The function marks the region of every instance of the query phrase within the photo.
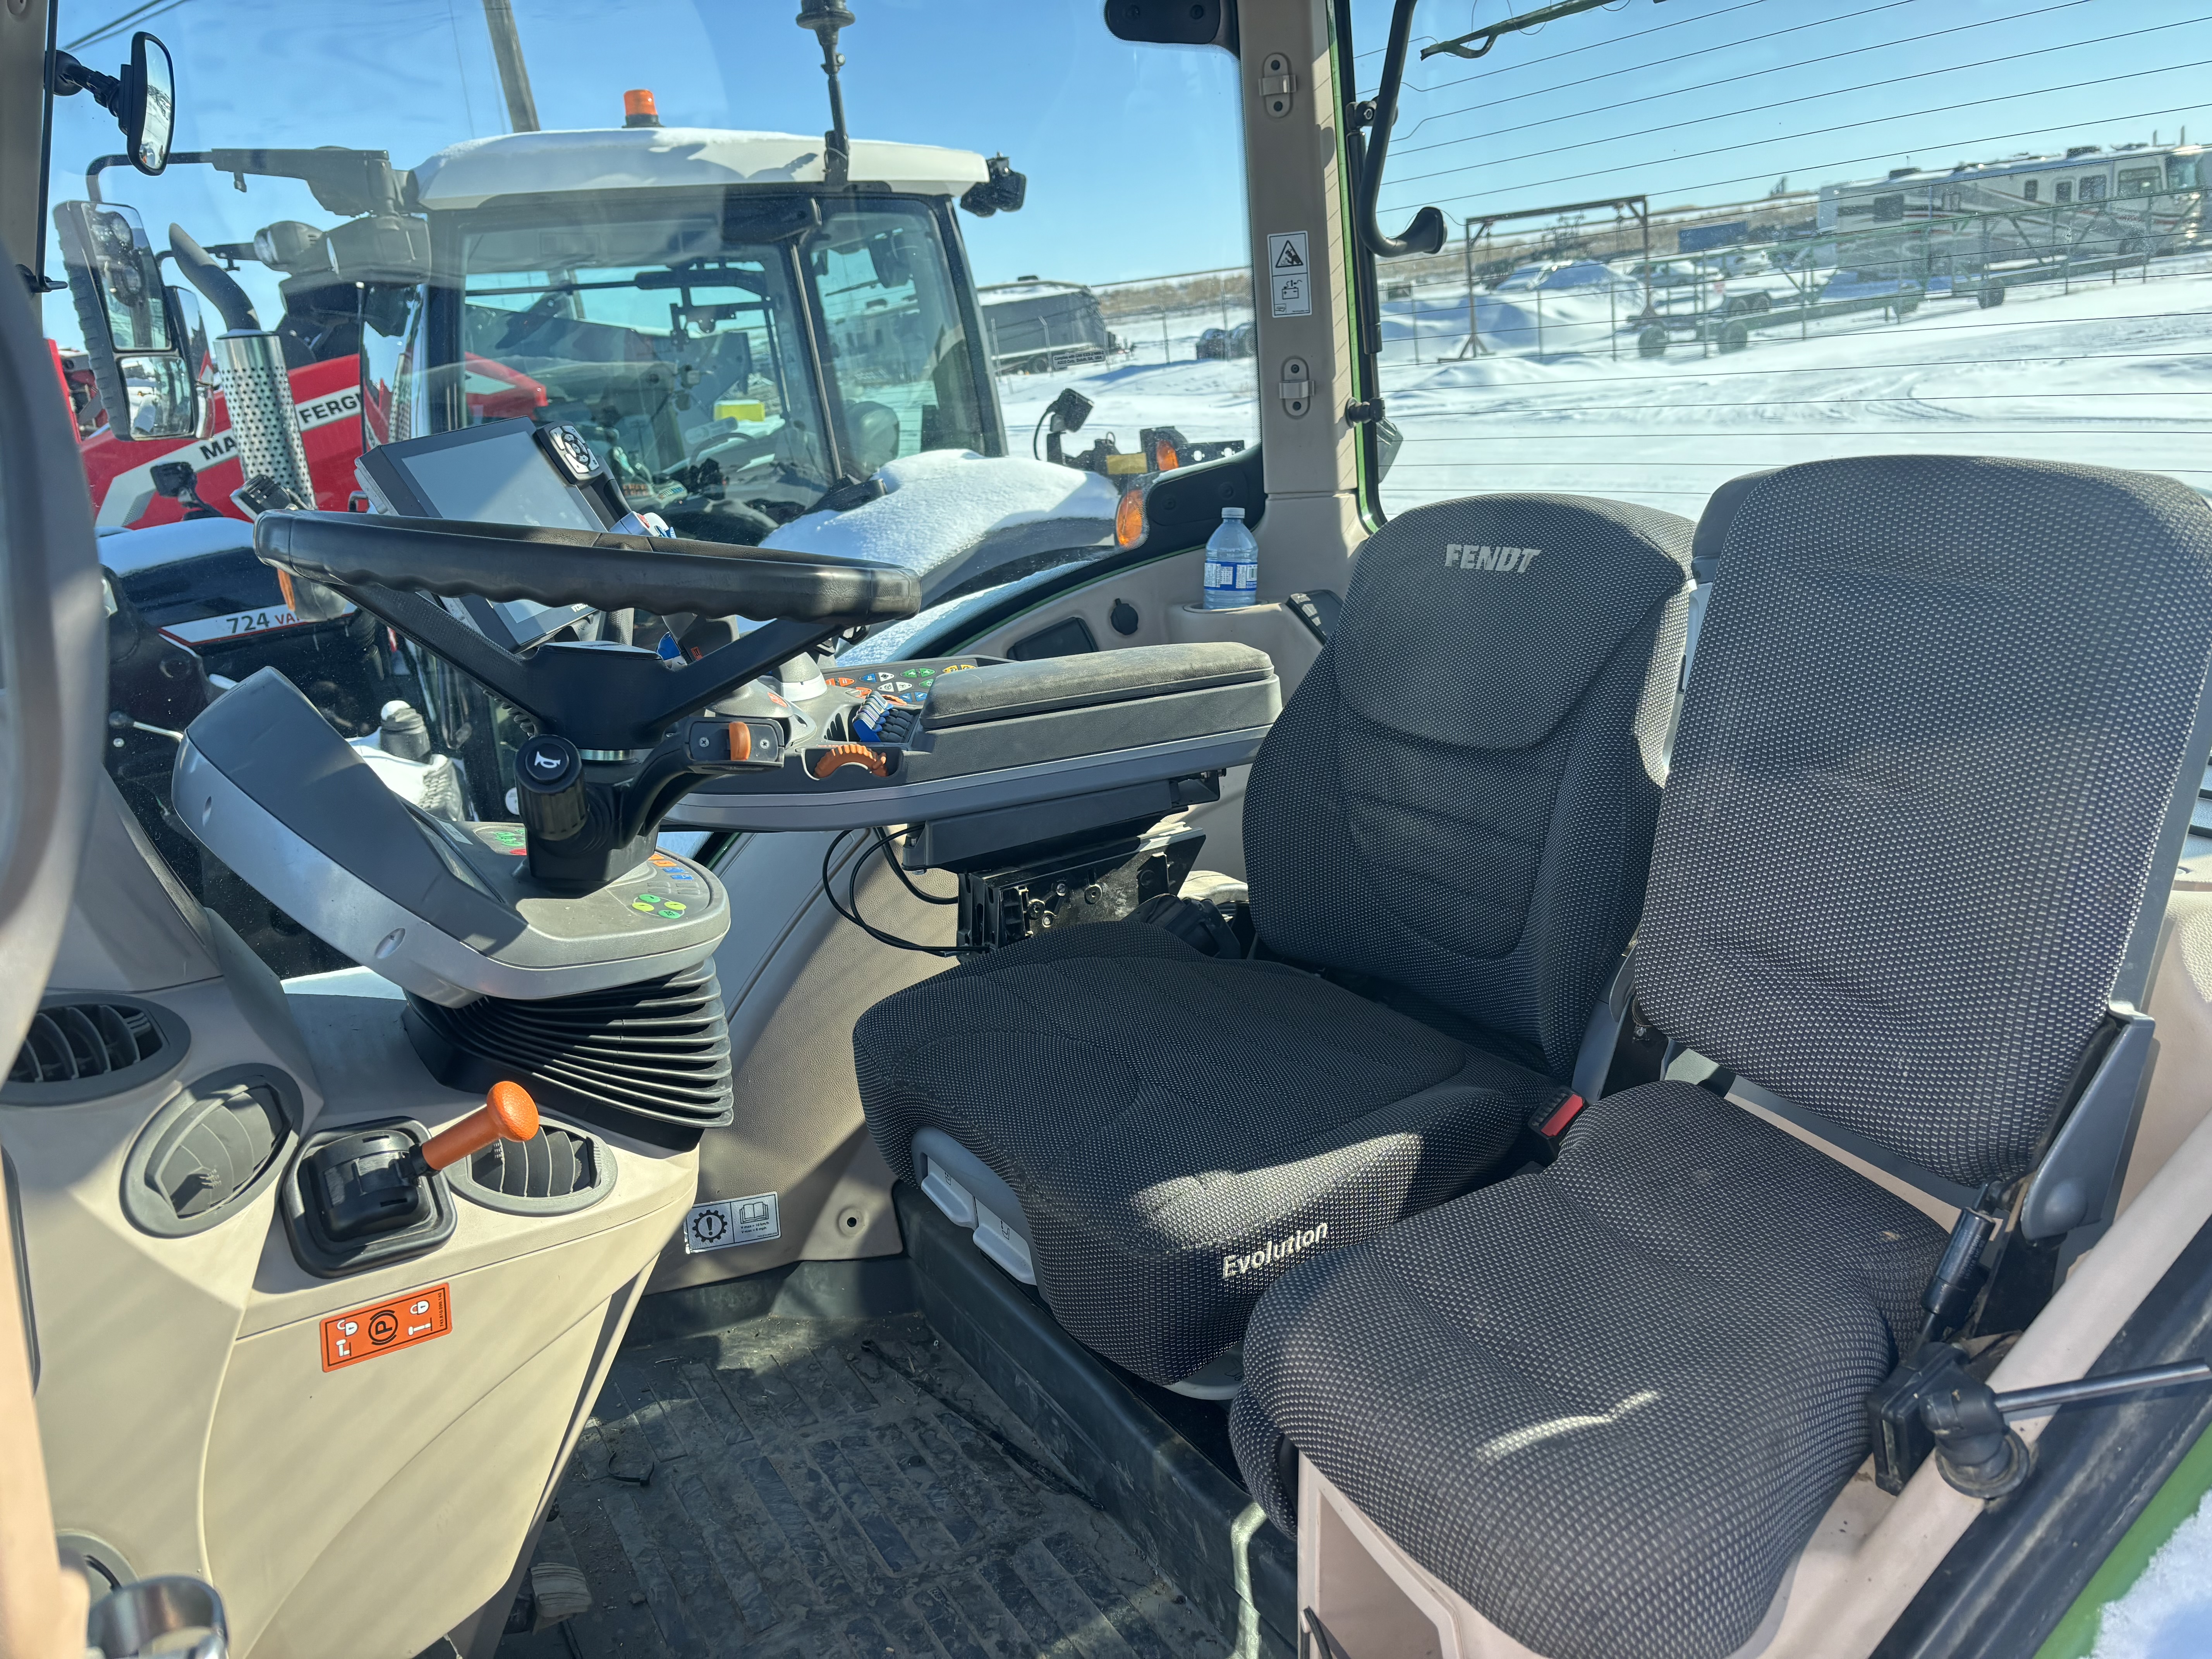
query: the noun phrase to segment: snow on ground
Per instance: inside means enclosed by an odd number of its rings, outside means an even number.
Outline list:
[[[1637,356],[1632,321],[1640,292],[1542,294],[1520,293],[1476,298],[1480,356],[1466,357],[1466,292],[1444,283],[1384,303],[1384,386],[1389,415],[1407,441],[1382,493],[1392,512],[1437,498],[1498,490],[1571,490],[1639,501],[1694,516],[1715,485],[1749,470],[1823,457],[1899,453],[1976,453],[2089,462],[2152,470],[2212,489],[2212,447],[2204,443],[2212,368],[2212,264],[2202,254],[2161,258],[2149,270],[2012,287],[2002,307],[1983,311],[1970,300],[1933,299],[1902,322],[1870,311],[1753,331],[1748,349],[1728,355],[1680,335],[1661,359]],[[1056,375],[1006,376],[999,382],[1015,453],[1058,390],[1072,385],[1097,404],[1074,448],[1109,430],[1128,452],[1142,426],[1175,424],[1191,440],[1255,436],[1259,372],[1254,361],[1197,362],[1183,349],[1164,362],[1153,356]],[[1694,297],[1680,289],[1660,298],[1686,314]],[[1179,328],[1191,341],[1209,319],[1194,313]],[[1728,292],[1782,282],[1764,277],[1732,281]]]
[[[2093,1659],[2187,1659],[2212,1651],[2212,1498],[2208,1498],[2162,1547],[2127,1595],[2105,1609]]]
[[[1754,331],[1748,349],[1726,356],[1679,337],[1662,358],[1638,359],[1629,339],[1571,355],[1510,349],[1474,360],[1414,366],[1407,349],[1385,361],[1389,410],[1407,440],[1383,493],[1391,509],[1478,490],[1570,489],[1695,514],[1716,484],[1749,470],[1824,457],[1892,453],[1976,453],[2089,462],[2166,471],[2191,484],[2212,485],[2212,459],[2203,442],[2212,342],[2212,284],[2203,272],[2176,270],[2139,280],[2014,289],[2003,306],[1984,312],[1967,301],[1931,302],[1900,323],[1869,311],[1796,329]]]

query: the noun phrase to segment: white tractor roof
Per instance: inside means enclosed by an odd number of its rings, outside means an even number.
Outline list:
[[[987,307],[1009,302],[1054,295],[1089,293],[1089,289],[1083,284],[1052,280],[1027,278],[1018,282],[983,286],[978,291],[979,301]]]
[[[417,197],[426,209],[449,210],[474,207],[495,198],[514,195],[750,185],[820,184],[824,174],[820,137],[702,128],[659,127],[558,131],[505,135],[464,142],[435,153],[413,170]],[[849,176],[857,184],[881,184],[904,193],[954,195],[988,177],[984,158],[975,153],[934,146],[854,139]]]

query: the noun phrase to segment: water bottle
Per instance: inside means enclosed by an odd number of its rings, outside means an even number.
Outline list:
[[[1247,606],[1257,604],[1258,550],[1255,539],[1243,524],[1244,512],[1240,507],[1222,508],[1222,522],[1206,543],[1205,573],[1205,609],[1212,610]]]

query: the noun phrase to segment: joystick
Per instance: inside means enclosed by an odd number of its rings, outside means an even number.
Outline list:
[[[454,1214],[440,1172],[499,1139],[526,1141],[538,1133],[538,1109],[529,1093],[516,1083],[503,1081],[491,1086],[483,1106],[434,1137],[412,1122],[386,1122],[336,1132],[309,1140],[299,1161],[284,1206],[297,1256],[310,1270],[328,1277],[422,1254],[452,1235]]]

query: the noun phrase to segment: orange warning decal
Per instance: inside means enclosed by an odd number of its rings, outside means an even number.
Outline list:
[[[452,1329],[449,1284],[442,1284],[324,1319],[321,1322],[323,1370],[327,1372],[444,1335]]]

